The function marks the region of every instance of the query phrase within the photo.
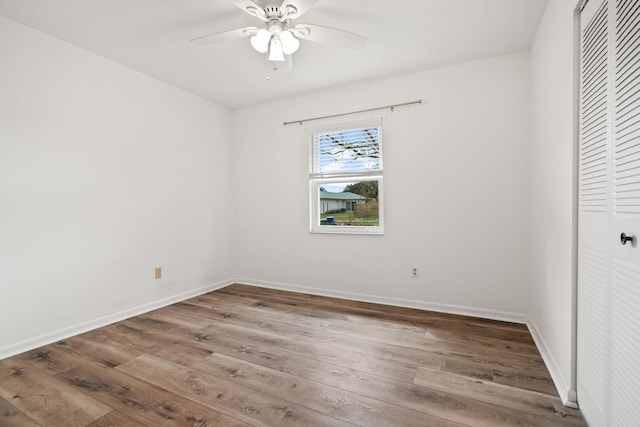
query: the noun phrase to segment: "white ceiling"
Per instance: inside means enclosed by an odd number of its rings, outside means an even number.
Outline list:
[[[293,72],[265,79],[268,73],[265,57],[251,49],[248,38],[202,47],[188,41],[202,35],[257,24],[257,20],[242,11],[229,0],[0,0],[0,14],[9,18],[227,107],[235,109],[351,83],[479,58],[524,51],[530,48],[547,0],[321,0],[296,21],[339,28],[366,36],[368,41],[364,48],[357,51],[305,41],[293,56]]]

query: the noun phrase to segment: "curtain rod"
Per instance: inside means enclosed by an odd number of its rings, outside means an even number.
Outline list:
[[[297,123],[301,125],[306,122],[339,117],[356,114],[375,111],[389,109],[392,111],[398,107],[407,106],[417,104],[422,104],[422,99],[419,100],[385,106],[356,111],[318,117],[304,119],[285,122],[282,125],[286,126]]]

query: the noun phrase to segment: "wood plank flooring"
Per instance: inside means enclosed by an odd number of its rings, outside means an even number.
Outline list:
[[[579,412],[563,406],[527,328],[522,325],[238,285],[232,286],[0,361],[0,426],[429,426],[586,426]]]

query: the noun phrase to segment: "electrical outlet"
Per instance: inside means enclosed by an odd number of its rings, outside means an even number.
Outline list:
[[[156,267],[155,270],[155,279],[159,279],[162,278],[162,268],[160,267]]]
[[[411,273],[411,277],[414,278],[418,278],[419,276],[419,271],[417,267],[413,267]]]

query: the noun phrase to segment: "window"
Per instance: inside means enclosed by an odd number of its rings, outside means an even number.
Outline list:
[[[309,140],[310,160],[309,174],[311,225],[311,232],[316,233],[370,234],[383,234],[382,184],[383,180],[382,143],[382,131],[381,120],[332,127],[311,133]]]

